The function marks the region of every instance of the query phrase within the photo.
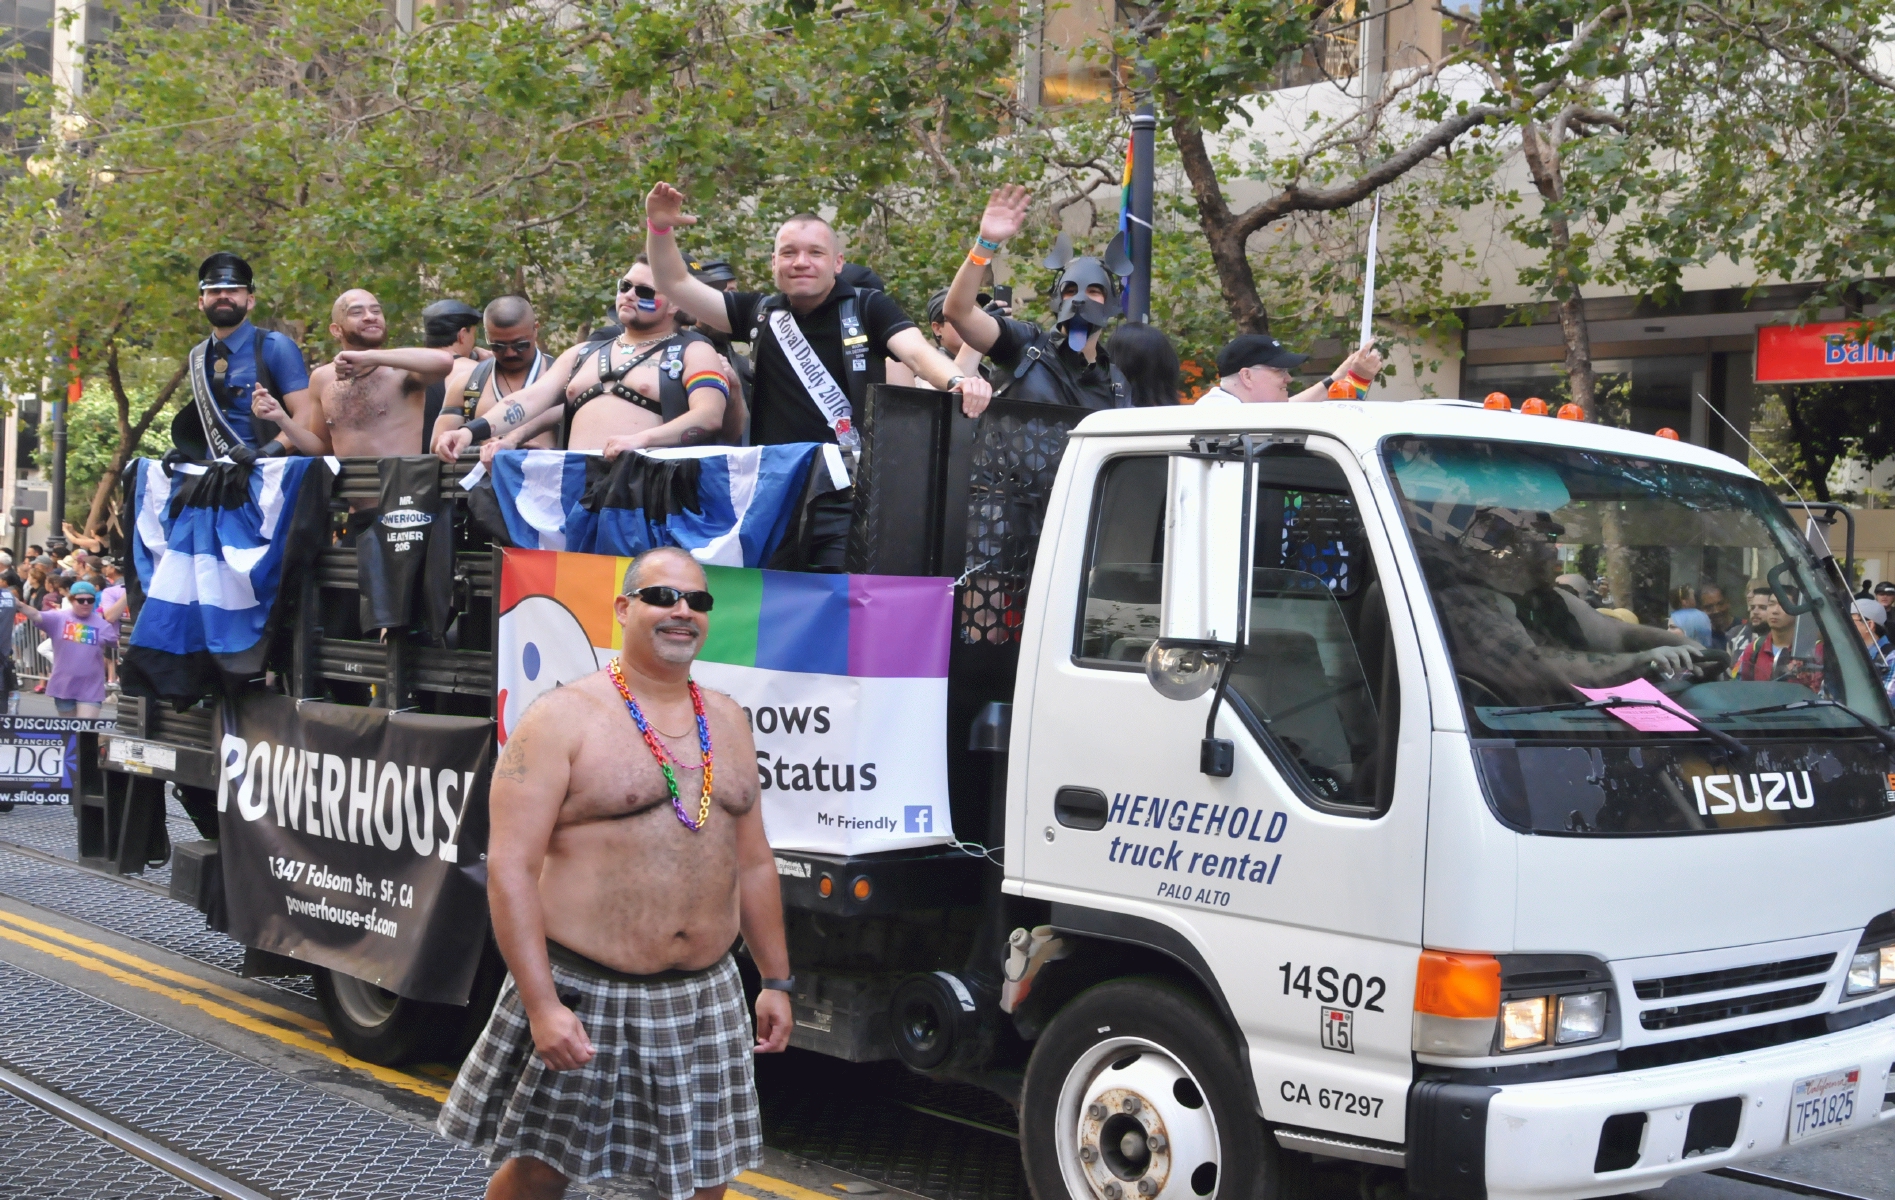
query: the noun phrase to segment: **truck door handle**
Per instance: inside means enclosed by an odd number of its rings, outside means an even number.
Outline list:
[[[1097,789],[1068,786],[1057,790],[1054,803],[1056,820],[1062,825],[1081,830],[1100,830],[1106,825],[1108,816],[1108,801],[1104,794]]]

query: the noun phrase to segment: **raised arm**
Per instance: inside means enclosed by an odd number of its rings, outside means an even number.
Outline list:
[[[673,230],[676,226],[697,224],[697,217],[683,213],[684,195],[662,180],[648,194],[646,205],[648,233],[646,248],[657,290],[678,307],[691,314],[702,325],[726,334],[731,333],[724,294],[692,276],[677,245]]]
[[[1328,390],[1331,383],[1349,374],[1368,383],[1373,383],[1383,368],[1383,358],[1370,341],[1356,350],[1328,377],[1289,398],[1294,403],[1323,401],[1329,399]]]
[[[546,694],[526,712],[509,739],[493,774],[489,800],[488,897],[493,931],[529,1019],[535,1048],[547,1066],[556,1071],[575,1069],[593,1058],[593,1047],[578,1017],[558,999],[547,953],[544,917],[538,886],[548,847],[568,786],[576,741],[571,735],[573,706],[590,702],[577,694],[559,695],[560,690]]]
[[[999,336],[1000,326],[995,318],[980,308],[978,301],[979,288],[987,265],[994,251],[977,244],[960,266],[951,284],[944,302],[944,314],[965,342],[984,354],[991,350]],[[1030,199],[1026,188],[1007,184],[994,190],[980,223],[979,237],[996,247],[1019,232],[1024,223]]]
[[[309,429],[295,414],[285,410],[284,406],[260,384],[253,385],[252,408],[253,415],[275,422],[280,428],[279,439],[298,454],[308,456],[318,456],[327,452],[327,445],[322,437]],[[314,406],[305,400],[304,415]]]
[[[963,373],[954,361],[930,344],[917,328],[911,326],[892,335],[887,342],[890,352],[917,375],[938,389],[958,391],[963,396],[962,410],[969,417],[978,417],[993,397],[991,385],[976,372]]]
[[[415,375],[423,384],[444,380],[453,370],[456,360],[452,354],[443,349],[420,347],[365,350],[346,350],[338,353],[333,361],[337,378],[347,379],[380,366],[385,366]]]

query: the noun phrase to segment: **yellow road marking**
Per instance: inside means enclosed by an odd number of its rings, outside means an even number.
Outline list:
[[[736,1182],[790,1200],[835,1200],[835,1196],[752,1171],[745,1171],[736,1176]]]
[[[367,1074],[381,1082],[443,1102],[449,1090],[398,1071],[354,1058],[335,1046],[318,1041],[297,1030],[284,1028],[193,993],[170,987],[88,955],[13,929],[0,928],[1,937],[132,986],[167,998],[250,1031],[322,1057],[347,1068]]]
[[[326,1041],[332,1040],[325,1025],[306,1016],[212,982],[156,964],[140,957],[4,910],[0,910],[0,921],[62,942],[149,975],[198,990],[316,1035]]]

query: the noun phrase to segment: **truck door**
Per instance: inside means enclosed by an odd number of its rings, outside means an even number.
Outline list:
[[[1046,586],[1037,670],[1021,680],[1022,710],[1032,712],[1017,863],[1026,894],[1055,901],[1054,923],[1069,920],[1122,940],[1185,943],[1209,970],[1247,1044],[1262,1114],[1272,1122],[1400,1145],[1411,1064],[1411,1004],[1421,925],[1429,714],[1414,630],[1361,467],[1339,443],[1314,436],[1259,461],[1249,637],[1216,722],[1216,735],[1234,743],[1234,771],[1223,779],[1199,771],[1211,695],[1167,700],[1148,680],[1143,660],[1158,631],[1165,547],[1168,452],[1183,449],[1176,439],[1082,439],[1065,528],[1081,528],[1072,508],[1087,504],[1086,536],[1060,538]]]

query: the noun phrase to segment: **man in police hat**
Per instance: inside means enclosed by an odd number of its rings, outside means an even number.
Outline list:
[[[476,366],[492,356],[477,345],[476,329],[481,324],[481,311],[463,302],[450,298],[434,302],[423,309],[423,347],[448,350],[455,360],[453,369],[445,380],[430,383],[424,393],[424,432],[431,447],[436,424],[449,394],[460,395]]]
[[[1354,352],[1326,378],[1291,396],[1292,370],[1309,359],[1309,355],[1291,352],[1276,339],[1265,334],[1243,334],[1231,340],[1218,354],[1216,360],[1220,383],[1195,402],[1200,405],[1323,401],[1329,398],[1331,385],[1349,379],[1371,383],[1378,376],[1384,362],[1371,342]]]
[[[193,401],[172,420],[173,444],[193,458],[271,456],[292,453],[296,438],[282,428],[293,421],[307,430],[312,417],[308,371],[296,342],[280,332],[258,330],[248,318],[256,303],[251,265],[234,253],[218,252],[205,259],[199,269],[199,307],[212,328],[211,336],[190,351],[188,371]]]
[[[1068,405],[1094,410],[1131,406],[1125,383],[1100,342],[1107,323],[1119,313],[1119,277],[1131,269],[1117,238],[1103,258],[1073,256],[1071,241],[1063,233],[1043,265],[1060,272],[1049,301],[1054,307],[1054,325],[1047,331],[1030,322],[993,315],[979,304],[980,283],[998,247],[1023,227],[1030,199],[1024,186],[996,188],[982,217],[976,243],[957,272],[943,303],[944,316],[965,343],[992,359],[1004,381],[999,394],[1005,398]]]

